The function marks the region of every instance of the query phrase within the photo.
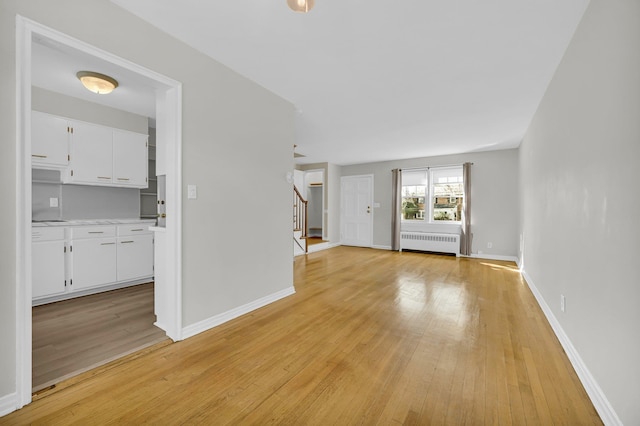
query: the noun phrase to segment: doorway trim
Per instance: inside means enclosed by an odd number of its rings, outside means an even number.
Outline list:
[[[33,35],[40,35],[117,65],[143,76],[158,85],[156,96],[156,114],[166,123],[161,137],[166,141],[166,194],[167,208],[166,231],[167,240],[166,251],[166,281],[169,289],[164,294],[168,308],[166,326],[167,335],[175,341],[182,339],[182,265],[181,260],[182,166],[182,86],[179,82],[24,17],[17,15],[16,21],[16,252],[16,410],[31,402],[32,362],[32,329],[31,306],[32,284],[31,204],[32,200],[31,181],[31,88],[32,42]]]

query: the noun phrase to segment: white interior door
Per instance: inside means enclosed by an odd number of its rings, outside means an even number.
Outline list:
[[[367,247],[372,247],[373,243],[372,239],[373,227],[373,175],[368,175],[364,176],[341,177],[341,244],[345,245]]]

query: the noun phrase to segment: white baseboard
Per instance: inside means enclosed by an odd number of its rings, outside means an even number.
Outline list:
[[[233,309],[223,313],[188,326],[182,329],[182,339],[186,339],[208,330],[238,317],[262,307],[295,293],[294,287],[290,287]]]
[[[60,295],[47,297],[35,300],[32,302],[32,306],[37,306],[54,302],[71,299],[104,292],[133,286],[148,283],[154,280],[153,275],[144,278],[116,283],[88,289],[66,293]]]
[[[0,417],[4,416],[16,410],[17,408],[17,393],[14,393],[0,397]]]
[[[304,251],[297,252],[294,254],[294,258],[298,256],[321,251],[329,249],[340,246],[342,244],[338,243],[332,243],[328,242],[326,243],[316,244],[308,246],[308,252],[306,253],[302,252]]]
[[[511,256],[494,254],[487,254],[483,253],[483,254],[472,253],[471,255],[466,257],[474,258],[490,260],[509,261],[511,261],[517,264],[518,260],[519,259],[515,256]]]
[[[333,248],[341,245],[339,244],[341,243],[332,243],[328,242],[326,243],[310,245],[308,249],[308,253],[312,253],[321,251]]]
[[[536,299],[543,312],[565,351],[575,371],[584,387],[601,419],[605,425],[618,426],[624,425],[619,418],[595,379],[592,375],[576,349],[562,327],[550,308],[526,271],[522,270],[521,273]]]
[[[392,248],[391,246],[381,245],[373,245],[372,247],[373,249],[386,250],[391,250]]]

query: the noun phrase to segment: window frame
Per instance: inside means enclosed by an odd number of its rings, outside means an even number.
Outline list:
[[[464,178],[462,172],[462,166],[443,166],[441,167],[432,167],[421,169],[411,170],[412,173],[420,171],[424,172],[426,178],[425,191],[425,195],[416,195],[415,197],[405,196],[405,187],[409,187],[424,186],[412,184],[408,185],[401,184],[401,204],[404,203],[405,198],[424,198],[425,204],[424,214],[422,218],[405,219],[402,206],[400,211],[401,222],[407,224],[419,224],[462,225],[461,217],[456,220],[434,220],[436,198],[435,187],[438,183],[434,178],[434,172],[440,172],[448,170],[454,170],[460,173],[454,173],[462,180],[454,183],[462,184],[463,193],[461,197],[453,197],[456,198],[462,198],[462,204],[465,198],[464,189]],[[404,181],[404,172],[402,178]],[[451,199],[450,195],[448,198]]]

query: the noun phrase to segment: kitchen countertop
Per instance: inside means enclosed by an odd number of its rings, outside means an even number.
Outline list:
[[[42,221],[32,222],[32,227],[48,227],[71,226],[96,225],[107,225],[130,224],[143,223],[151,225],[155,225],[156,221],[155,219],[144,219],[132,218],[128,219],[97,219],[79,220],[57,221]]]

